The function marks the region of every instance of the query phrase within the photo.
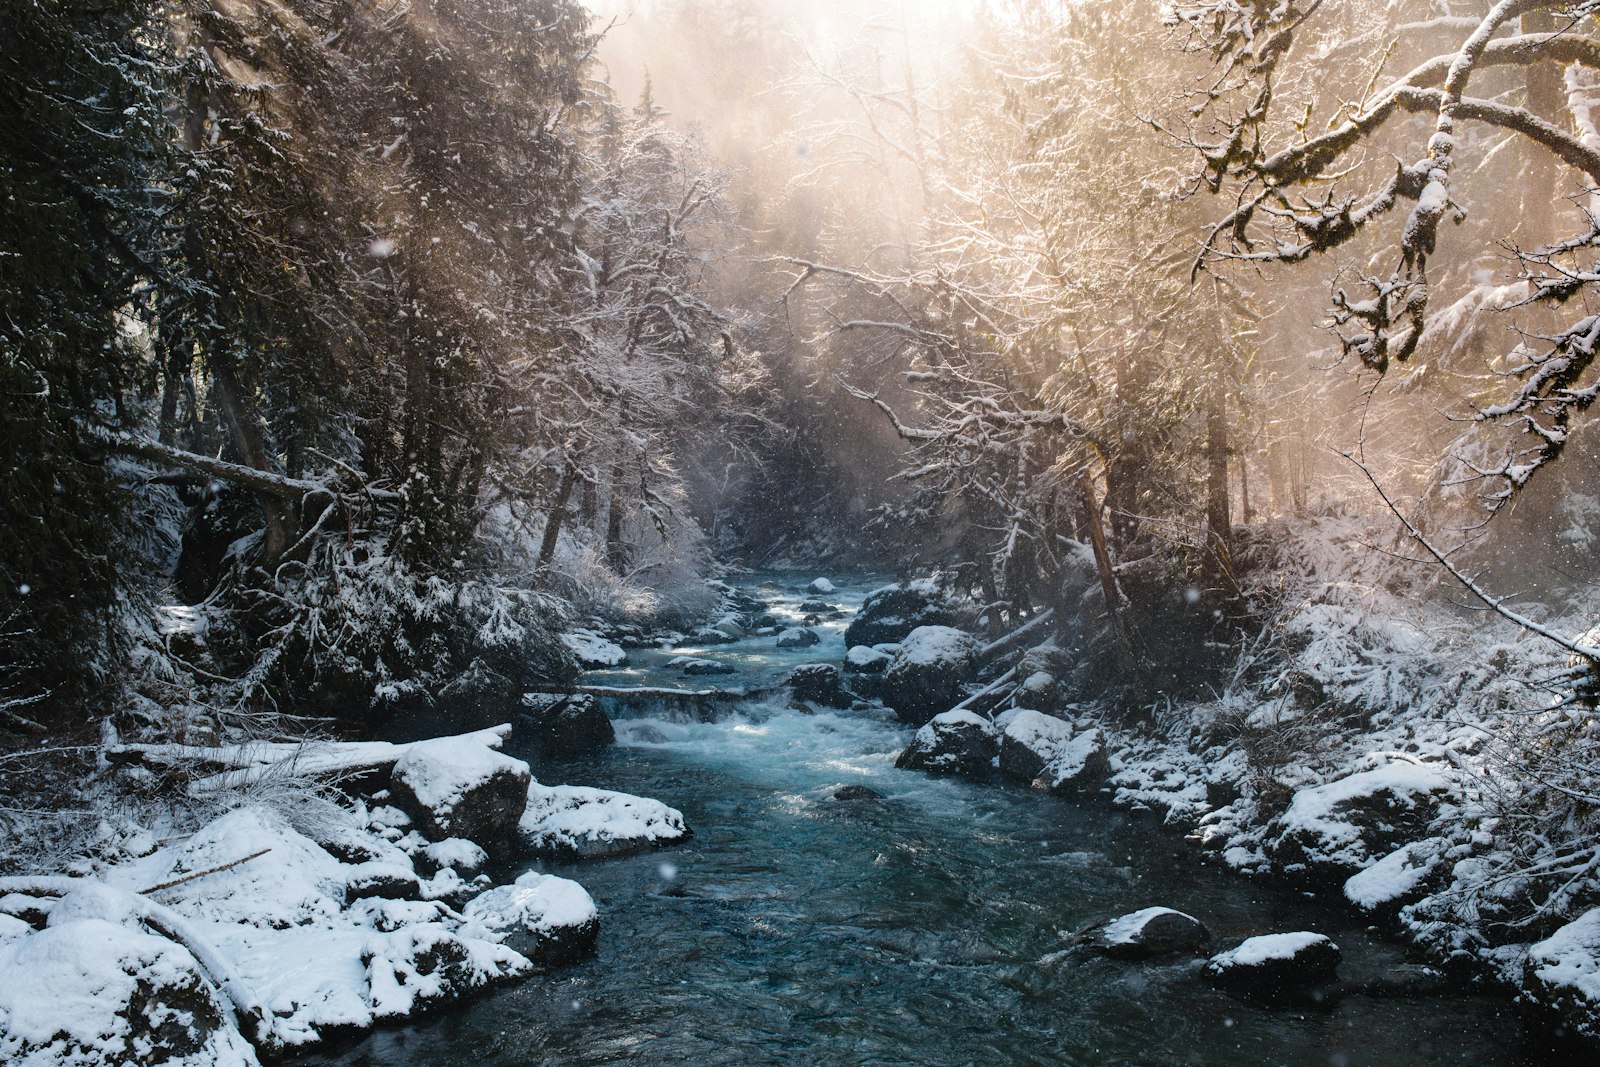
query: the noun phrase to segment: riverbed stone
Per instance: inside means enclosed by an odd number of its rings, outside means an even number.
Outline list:
[[[997,735],[989,721],[970,711],[949,711],[935,716],[920,729],[896,760],[896,768],[924,771],[931,774],[952,775],[982,779],[990,774],[996,753]]]
[[[885,799],[883,794],[867,786],[858,784],[851,784],[839,788],[831,794],[833,800],[842,802],[859,801],[873,801]]]
[[[1163,955],[1202,952],[1210,940],[1209,930],[1198,919],[1181,911],[1160,906],[1143,909],[1111,920],[1092,929],[1087,939],[1090,945],[1105,955],[1120,959],[1145,959]]]
[[[887,668],[892,659],[892,654],[872,646],[859,645],[848,648],[843,668],[851,674],[866,675],[881,675]]]
[[[416,828],[432,842],[460,836],[492,850],[511,841],[526,805],[532,774],[526,763],[495,751],[467,736],[426,741],[410,746],[396,763],[391,776],[391,802],[411,817]]]
[[[667,669],[676,669],[686,676],[704,676],[723,675],[736,673],[736,668],[723,662],[704,658],[681,656],[668,661],[663,667]]]
[[[1335,981],[1342,953],[1331,939],[1319,933],[1300,931],[1250,937],[1234,948],[1211,957],[1203,969],[1204,978],[1218,987],[1243,996],[1262,999],[1293,998]]]
[[[946,626],[920,626],[909,634],[885,670],[883,700],[904,722],[919,726],[960,701],[962,684],[971,678],[977,667],[981,647],[975,639],[962,631]]]
[[[840,669],[832,664],[804,664],[792,670],[787,680],[797,699],[840,709],[851,707],[854,701],[852,694],[844,689]]]
[[[819,634],[814,630],[808,627],[791,627],[780,632],[776,640],[777,648],[801,648],[814,646],[820,643],[821,639]]]
[[[523,711],[520,724],[522,736],[530,739],[536,751],[543,756],[570,759],[600,751],[615,742],[615,729],[596,699],[591,694],[548,694],[530,693],[523,697]]]

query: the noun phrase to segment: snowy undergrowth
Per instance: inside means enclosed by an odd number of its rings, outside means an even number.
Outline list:
[[[1389,548],[1392,535],[1355,517],[1331,515],[1276,529],[1255,541],[1245,592],[1265,626],[1240,656],[1230,682],[1207,703],[1157,710],[1154,729],[1118,737],[1112,785],[1117,804],[1158,811],[1244,873],[1275,873],[1327,889],[1397,921],[1411,936],[1451,955],[1489,961],[1508,977],[1519,976],[1527,946],[1600,901],[1600,825],[1591,768],[1599,765],[1592,710],[1561,701],[1566,655],[1484,611],[1462,607],[1459,590],[1442,584],[1435,570],[1403,564],[1372,548]]]

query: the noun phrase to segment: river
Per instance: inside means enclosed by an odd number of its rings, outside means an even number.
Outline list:
[[[1149,814],[1120,813],[1096,798],[1078,804],[1009,785],[979,785],[894,770],[893,759],[910,732],[879,713],[798,712],[780,701],[745,701],[716,723],[622,720],[618,745],[591,760],[534,766],[541,780],[591,784],[657,797],[682,810],[696,835],[678,848],[616,860],[540,867],[582,881],[601,908],[603,927],[597,956],[409,1027],[381,1031],[312,1062],[352,1067],[641,1064],[1242,1065],[1515,1065],[1553,1063],[1504,996],[1457,993],[1401,998],[1348,994],[1314,1010],[1257,1006],[1213,990],[1199,979],[1196,959],[1136,964],[1066,951],[1071,933],[1098,919],[1159,903],[1202,918],[1218,941],[1271,931],[1319,929],[1345,949],[1345,979],[1379,977],[1405,961],[1405,950],[1379,938],[1344,908],[1214,869]],[[696,652],[741,667],[723,683],[758,684],[797,662],[840,659],[843,622],[823,625],[824,644],[802,652],[777,651],[770,636]],[[609,684],[684,684],[661,667],[668,655],[648,652],[628,670],[599,676]],[[885,799],[840,802],[831,793],[844,784],[866,784]],[[829,601],[854,609],[865,586],[842,583]],[[790,615],[801,596],[783,593]]]

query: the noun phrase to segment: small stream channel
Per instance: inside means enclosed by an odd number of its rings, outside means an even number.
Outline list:
[[[1202,865],[1193,850],[1147,815],[1124,814],[1097,800],[1075,804],[1011,785],[983,786],[894,770],[893,759],[910,732],[885,716],[850,712],[803,715],[780,700],[738,704],[728,718],[708,723],[639,719],[619,722],[619,744],[597,758],[534,768],[542,780],[591,784],[657,797],[683,810],[696,836],[680,847],[626,859],[542,868],[583,882],[600,906],[603,925],[598,955],[408,1028],[381,1031],[315,1063],[359,1067],[434,1065],[764,1064],[1341,1065],[1526,1065],[1555,1063],[1504,997],[1455,993],[1412,998],[1348,995],[1318,1010],[1260,1007],[1212,990],[1198,978],[1199,960],[1131,964],[1065,951],[1070,933],[1096,920],[1158,903],[1200,916],[1218,941],[1271,931],[1317,928],[1344,947],[1346,979],[1378,977],[1406,958],[1346,910]],[[824,644],[801,652],[777,651],[770,636],[692,652],[738,665],[740,674],[687,682],[757,687],[799,662],[840,660],[843,622],[826,625]],[[634,667],[593,677],[611,685],[685,685],[654,651],[634,655]],[[830,794],[845,783],[870,786],[885,800],[838,802]],[[865,589],[842,584],[829,601],[854,609]],[[757,592],[798,605],[800,593]],[[740,582],[753,591],[768,574]]]

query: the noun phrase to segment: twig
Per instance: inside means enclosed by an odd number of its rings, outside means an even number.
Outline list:
[[[171,888],[207,876],[225,871],[267,854],[271,851],[270,847],[222,865],[189,874],[139,891],[142,894],[148,895]]]

